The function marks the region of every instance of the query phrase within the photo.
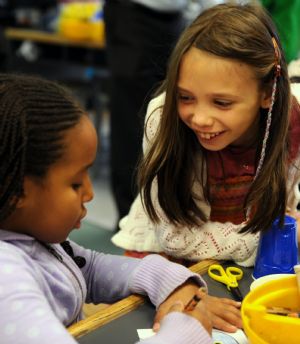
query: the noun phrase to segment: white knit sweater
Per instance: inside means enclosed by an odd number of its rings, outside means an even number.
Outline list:
[[[160,206],[157,198],[156,185],[153,188],[152,198],[161,222],[158,225],[151,222],[142,205],[140,195],[136,198],[131,207],[129,214],[120,220],[120,231],[112,237],[112,241],[115,245],[128,250],[156,252],[164,252],[170,256],[197,261],[205,259],[232,260],[242,266],[250,266],[254,265],[257,247],[259,238],[259,234],[238,234],[244,224],[236,225],[228,222],[223,223],[208,221],[197,227],[189,228],[181,226],[176,226],[170,223]],[[158,127],[161,115],[161,107],[164,103],[165,95],[163,94],[150,101],[147,111],[146,119],[147,127],[146,126],[147,140],[144,135],[143,147],[144,153],[148,150],[154,137]],[[298,187],[298,183],[300,176],[300,155],[299,153],[295,162],[290,166],[287,183],[288,197],[288,205],[292,210],[296,209],[298,202],[295,191]],[[208,204],[204,202],[198,202],[208,218],[210,213],[210,208]],[[201,187],[196,182],[193,186],[192,192],[201,196]],[[199,165],[202,161],[199,157]]]

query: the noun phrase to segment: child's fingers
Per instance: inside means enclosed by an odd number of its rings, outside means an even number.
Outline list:
[[[223,319],[219,317],[215,316],[213,316],[212,319],[213,327],[222,331],[233,333],[237,331],[238,327],[229,323]]]
[[[233,300],[234,299],[225,298],[215,297],[207,294],[206,299],[203,297],[206,303],[219,305],[220,307],[223,303],[225,305],[229,305],[233,306],[237,308],[240,308],[241,306],[241,302]]]
[[[171,306],[166,314],[173,312],[182,312],[184,310],[184,306],[182,301],[178,300],[179,301],[175,301],[173,305]],[[153,325],[153,331],[156,332],[159,330],[160,326],[160,322],[156,320]]]
[[[168,313],[177,311],[178,312],[182,312],[184,310],[184,306],[182,301],[179,300],[175,302],[170,308],[168,312]]]
[[[197,319],[207,331],[211,336],[212,328],[212,316],[211,312],[208,311],[204,303],[205,302],[200,301],[192,311],[185,311],[185,313]]]

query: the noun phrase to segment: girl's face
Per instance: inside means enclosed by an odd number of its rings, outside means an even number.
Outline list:
[[[251,67],[236,60],[219,57],[196,48],[192,47],[184,56],[181,62],[177,87],[177,91],[178,97],[177,102],[179,116],[186,125],[193,130],[199,142],[205,149],[213,151],[219,151],[230,145],[245,146],[253,143],[258,135],[258,127],[259,123],[260,107],[265,108],[269,107],[270,103],[270,99],[265,92],[260,90],[258,81],[255,78]]]
[[[42,241],[50,243],[56,243],[64,241],[69,234],[71,230],[75,228],[79,229],[83,218],[86,214],[85,203],[93,199],[93,191],[92,186],[88,172],[88,168],[92,165],[96,155],[97,145],[97,135],[92,123],[87,116],[82,116],[79,123],[74,127],[66,131],[64,139],[65,149],[64,155],[60,160],[50,167],[46,176],[41,182],[32,177],[25,177],[24,184],[24,196],[19,199],[16,210],[4,223],[4,228],[13,231],[30,235]]]

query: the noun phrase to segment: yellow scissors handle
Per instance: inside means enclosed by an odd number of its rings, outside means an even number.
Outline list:
[[[227,275],[230,275],[237,280],[240,280],[243,276],[243,272],[240,268],[236,267],[227,267],[226,271]]]
[[[243,275],[243,271],[240,269],[236,267],[227,267],[225,272],[223,267],[218,264],[214,264],[209,267],[208,271],[208,275],[213,279],[226,285],[228,289],[238,287],[238,285],[237,280],[241,279]]]

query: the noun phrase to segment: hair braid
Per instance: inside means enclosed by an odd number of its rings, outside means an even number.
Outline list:
[[[0,150],[1,163],[0,168],[0,220],[4,219],[14,210],[18,197],[22,195],[24,176],[29,175],[42,178],[46,175],[48,168],[62,156],[64,148],[63,141],[64,132],[76,125],[84,112],[74,100],[69,92],[58,84],[36,77],[17,75],[0,74],[0,135],[1,139]]]

